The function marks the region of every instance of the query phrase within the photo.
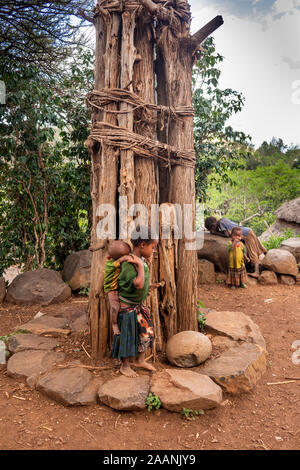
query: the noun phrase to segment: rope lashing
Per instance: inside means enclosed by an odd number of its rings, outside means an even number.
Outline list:
[[[162,166],[176,165],[180,165],[188,167],[195,167],[195,152],[193,149],[187,150],[182,150],[174,147],[135,133],[127,129],[104,122],[94,122],[89,136],[85,143],[91,150],[95,142],[97,142],[114,147],[118,147],[122,150],[131,150],[137,155],[141,157],[158,159],[161,163]]]

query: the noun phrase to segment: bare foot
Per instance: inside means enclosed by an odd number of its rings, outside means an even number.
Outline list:
[[[137,361],[133,363],[134,366],[139,368],[143,368],[151,371],[156,371],[155,367],[150,364],[149,365],[146,361],[142,362],[139,362]]]
[[[129,366],[125,366],[122,364],[120,368],[120,373],[128,377],[138,377],[138,374]]]
[[[247,272],[248,276],[258,278],[259,277],[259,273],[255,272],[253,273],[248,273]]]

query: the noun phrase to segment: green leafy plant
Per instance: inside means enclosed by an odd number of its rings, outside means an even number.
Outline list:
[[[201,308],[205,308],[203,303],[199,300],[197,302],[197,318],[200,331],[201,330],[204,328],[206,320],[206,318],[203,312],[201,312]]]
[[[15,336],[16,334],[20,334],[27,333],[27,330],[19,329],[21,330],[18,330],[12,333],[10,333],[6,335],[0,336],[0,341],[2,341],[6,343],[7,344],[9,339],[11,336]]]
[[[161,402],[158,396],[150,392],[148,395],[148,396],[145,403],[146,403],[147,409],[149,411],[151,411],[153,408],[158,409],[161,407]]]
[[[202,415],[205,413],[204,410],[200,409],[201,410],[194,410],[190,409],[182,408],[181,414],[187,419],[195,419],[195,416]]]
[[[285,240],[290,239],[288,238],[300,237],[300,235],[295,235],[294,231],[291,229],[285,230],[282,236],[272,236],[267,240],[262,242],[263,244],[267,249],[268,250],[272,249],[276,249],[280,247],[281,243]]]
[[[80,295],[85,296],[89,296],[90,290],[91,289],[85,286],[84,286],[80,289],[79,293]]]

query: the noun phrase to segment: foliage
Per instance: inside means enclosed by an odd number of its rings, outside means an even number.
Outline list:
[[[300,239],[300,234],[296,235],[295,236],[295,232],[291,229],[285,230],[282,236],[271,236],[268,240],[262,241],[262,243],[267,249],[268,250],[275,249],[279,248],[282,242],[290,238],[299,237]]]
[[[150,411],[154,408],[157,409],[159,409],[161,405],[161,402],[158,396],[149,392],[148,396],[145,403],[149,412]]]
[[[182,415],[187,419],[195,419],[195,416],[201,415],[205,414],[204,410],[200,409],[201,410],[197,410],[187,409],[183,408],[181,412]]]
[[[91,289],[85,286],[83,286],[79,291],[79,293],[78,291],[79,295],[85,296],[89,296],[90,290]]]
[[[0,341],[2,341],[6,343],[8,343],[8,341],[11,336],[15,336],[17,334],[22,334],[27,333],[27,331],[22,329],[20,329],[16,331],[3,336],[0,336]]]
[[[0,71],[8,85],[6,105],[0,106],[0,235],[1,239],[0,254],[0,272],[13,264],[24,264],[26,270],[42,266],[61,269],[65,258],[70,252],[87,248],[90,222],[82,221],[90,211],[89,172],[90,165],[88,153],[83,141],[87,138],[89,117],[84,105],[84,96],[91,88],[93,81],[92,63],[93,59],[91,53],[80,50],[64,73],[60,78],[49,78],[35,66],[22,66],[0,57]]]
[[[254,170],[240,170],[229,172],[229,178],[233,181],[233,185],[228,183],[223,185],[221,194],[214,186],[210,188],[207,206],[209,213],[227,217],[238,223],[241,223],[251,228],[259,235],[270,225],[274,222],[276,218],[273,212],[284,202],[298,197],[300,188],[299,170],[292,168],[280,160],[276,165],[259,167]],[[221,177],[214,174],[214,179],[218,178],[221,182]]]
[[[50,2],[46,0],[7,0],[0,3],[0,55],[8,57],[12,61],[24,64],[37,64],[44,69],[49,69],[49,65],[71,55],[73,45],[79,46],[87,43],[87,39],[80,30],[84,26],[89,25],[86,20],[94,5],[94,0],[55,0]]]
[[[199,300],[197,302],[197,315],[198,325],[200,330],[203,330],[204,326],[205,326],[206,318],[203,312],[201,312],[201,308],[205,308],[203,303]]]
[[[268,144],[265,140],[256,151],[251,152],[248,156],[246,160],[246,169],[251,170],[255,169],[260,166],[268,166],[277,164],[281,160],[292,168],[300,168],[300,147],[293,145],[287,146],[289,145],[284,144],[282,139],[273,137],[271,141]]]
[[[244,104],[244,99],[240,93],[231,89],[221,90],[219,86],[220,71],[217,66],[224,59],[220,54],[216,53],[213,38],[208,38],[204,44],[205,52],[201,60],[197,61],[194,69],[193,78],[194,93],[193,102],[195,111],[194,128],[194,141],[197,158],[196,165],[196,192],[201,201],[206,201],[208,186],[208,175],[213,172],[213,176],[219,174],[220,178],[211,177],[210,182],[220,189],[223,183],[231,182],[229,171],[240,168],[245,157],[249,155],[250,137],[241,132],[236,131],[230,126],[226,125],[229,118],[233,115],[241,111]]]

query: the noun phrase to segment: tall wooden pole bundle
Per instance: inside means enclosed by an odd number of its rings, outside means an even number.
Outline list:
[[[191,38],[190,33],[190,14],[188,2],[184,0],[163,1],[159,0],[98,0],[94,16],[96,35],[95,78],[95,89],[87,98],[87,103],[92,109],[92,129],[87,144],[91,152],[92,164],[91,190],[93,206],[93,223],[91,237],[92,262],[89,313],[92,353],[95,359],[106,357],[111,334],[108,304],[103,292],[104,266],[107,256],[107,241],[97,237],[97,225],[106,215],[101,209],[101,204],[110,204],[115,207],[117,216],[122,214],[124,195],[127,199],[127,209],[134,204],[142,204],[147,209],[150,223],[151,205],[160,204],[162,209],[159,232],[161,238],[166,229],[167,213],[172,203],[181,209],[184,222],[185,204],[189,204],[192,210],[190,229],[194,228],[195,204],[194,153],[193,147],[192,70],[195,53],[206,36],[222,24],[219,16]],[[168,338],[179,331],[188,330],[197,330],[196,297],[197,273],[197,259],[196,250],[186,250],[186,245],[193,236],[182,228],[182,239],[177,240],[176,235],[180,226],[180,219],[175,215],[171,223],[169,239],[161,239],[151,266],[151,282],[164,281],[160,290],[152,292],[147,301],[150,307],[156,335],[155,352],[163,350]],[[116,237],[126,239],[131,235],[116,220]],[[129,215],[122,222],[130,223],[135,216],[142,216],[141,211],[137,208],[138,213]]]

